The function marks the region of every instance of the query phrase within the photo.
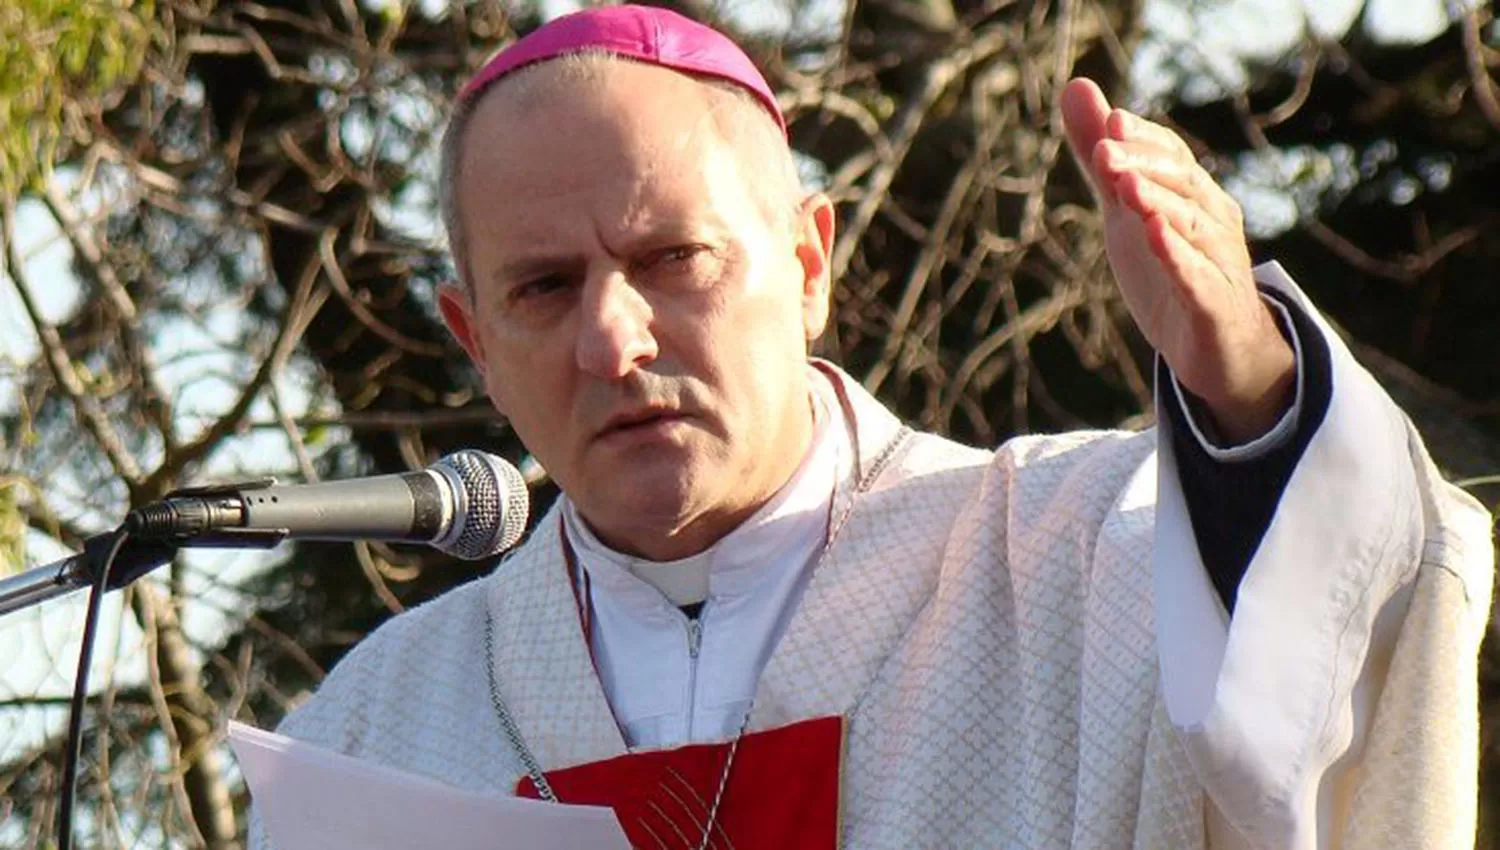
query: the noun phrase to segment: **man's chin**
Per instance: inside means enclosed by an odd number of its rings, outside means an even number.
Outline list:
[[[672,470],[662,469],[659,475],[648,469],[623,470],[620,475],[590,492],[570,496],[598,535],[612,546],[658,560],[671,560],[676,558],[649,554],[662,548],[676,550],[684,536],[695,538],[705,536],[715,539],[729,530],[702,527],[722,524],[717,518],[724,514],[717,503],[722,496],[722,488],[710,491],[703,479],[683,475],[682,466]]]
[[[613,492],[608,500],[610,504],[603,510],[620,522],[644,529],[656,529],[667,535],[690,522],[694,513],[693,506],[695,502],[691,488],[678,486],[671,482],[640,481],[627,489],[610,488]]]

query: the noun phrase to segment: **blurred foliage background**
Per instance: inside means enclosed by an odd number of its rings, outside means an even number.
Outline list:
[[[1357,353],[1421,427],[1440,466],[1494,509],[1500,501],[1500,107],[1495,90],[1500,44],[1494,7],[1413,0],[870,0],[855,2],[689,0],[666,5],[737,33],[779,89],[808,180],[840,203],[835,326],[820,345],[914,424],[985,445],[1031,430],[1150,424],[1149,358],[1110,282],[1097,218],[1062,142],[1056,96],[1070,75],[1093,76],[1116,98],[1176,127],[1244,204],[1257,259],[1279,259],[1343,329]],[[0,575],[58,557],[176,486],[270,475],[300,481],[419,467],[456,448],[477,445],[520,462],[525,451],[486,404],[477,379],[437,320],[432,289],[449,273],[435,205],[435,144],[454,90],[493,50],[568,7],[559,3],[360,0],[19,0],[0,7]],[[190,554],[111,601],[99,650],[82,791],[84,846],[238,847],[246,798],[221,736],[227,718],[272,727],[352,644],[389,616],[488,570],[411,548],[304,544],[267,555]],[[47,847],[82,600],[73,599],[0,622],[0,847]],[[1500,807],[1500,654],[1492,633],[1481,674],[1485,724],[1481,847],[1494,846]],[[539,475],[535,514],[556,494]]]

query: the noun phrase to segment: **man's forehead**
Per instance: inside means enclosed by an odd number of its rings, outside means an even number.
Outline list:
[[[722,202],[735,203],[724,195],[745,192],[737,161],[705,105],[694,104],[691,90],[677,91],[665,85],[644,86],[628,76],[593,91],[569,84],[566,97],[553,85],[528,86],[524,78],[515,89],[489,92],[473,127],[473,139],[464,154],[462,190],[476,230],[496,229],[490,238],[509,247],[525,247],[555,237],[572,243],[587,220],[612,236],[606,241],[632,241],[641,234],[701,219]],[[643,74],[673,74],[663,69],[645,67]],[[683,83],[685,89],[700,85],[690,80]]]
[[[476,168],[528,182],[527,176],[563,187],[571,182],[618,178],[643,180],[655,176],[655,170],[667,164],[682,178],[708,168],[707,160],[723,163],[726,136],[714,114],[725,105],[708,85],[668,69],[613,61],[580,75],[579,69],[544,63],[513,79],[502,80],[477,106],[463,154],[463,172],[474,177]]]
[[[604,54],[589,54],[545,60],[494,82],[474,105],[475,113],[509,109],[527,113],[540,109],[555,109],[564,113],[604,102],[614,108],[619,100],[630,100],[637,104],[670,103],[681,109],[699,108],[699,100],[712,90],[708,83],[671,69]]]

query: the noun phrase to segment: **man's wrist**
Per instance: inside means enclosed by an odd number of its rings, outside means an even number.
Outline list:
[[[1285,443],[1296,429],[1304,399],[1306,366],[1303,336],[1308,330],[1297,331],[1299,324],[1293,308],[1280,297],[1275,289],[1264,288],[1259,295],[1273,315],[1277,329],[1292,350],[1293,372],[1289,396],[1275,420],[1258,434],[1248,439],[1234,440],[1220,428],[1215,416],[1204,399],[1190,391],[1175,375],[1163,358],[1157,357],[1157,379],[1161,388],[1160,403],[1179,412],[1178,423],[1193,444],[1209,458],[1222,463],[1251,461]]]
[[[1252,442],[1270,432],[1285,415],[1294,402],[1296,385],[1296,362],[1290,346],[1282,342],[1272,357],[1282,365],[1270,367],[1268,376],[1253,382],[1242,398],[1226,398],[1215,401],[1202,399],[1204,409],[1212,421],[1216,432],[1231,446]]]
[[[1263,300],[1267,332],[1257,347],[1257,357],[1246,374],[1220,395],[1212,397],[1194,394],[1201,412],[1206,414],[1214,434],[1228,446],[1237,446],[1252,442],[1271,432],[1284,417],[1296,401],[1298,363],[1289,333],[1275,307]]]

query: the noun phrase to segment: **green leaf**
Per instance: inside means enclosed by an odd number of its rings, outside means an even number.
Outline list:
[[[0,478],[0,575],[12,574],[21,571],[25,563],[25,541],[26,521],[20,507],[19,495],[21,484],[18,480]]]
[[[117,87],[131,83],[140,72],[157,26],[154,3],[126,0],[13,0],[0,4],[0,193],[11,198],[39,176],[49,173],[56,153],[67,148],[65,116],[72,109],[87,114],[94,99]]]

